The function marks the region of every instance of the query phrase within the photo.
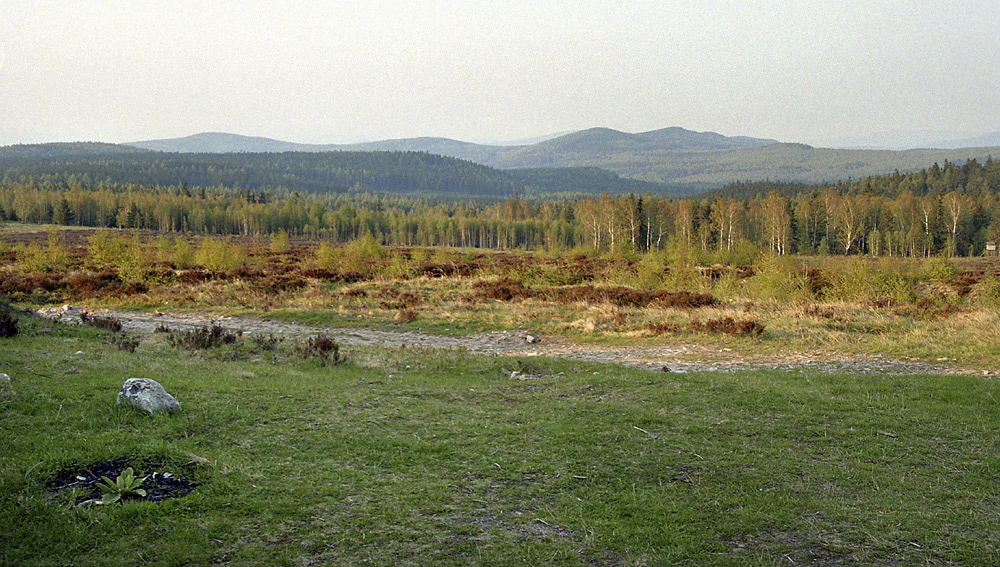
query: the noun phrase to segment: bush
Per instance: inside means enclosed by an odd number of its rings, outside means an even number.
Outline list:
[[[318,359],[333,364],[340,364],[346,360],[341,356],[339,344],[325,335],[320,334],[309,338],[299,351],[304,358]]]
[[[254,345],[262,351],[271,352],[276,352],[280,343],[284,340],[282,337],[277,337],[273,334],[269,333],[268,335],[258,335],[253,337],[252,341]]]
[[[697,332],[720,333],[736,336],[750,336],[756,338],[762,337],[765,328],[763,324],[753,320],[735,320],[731,317],[722,318],[709,320],[703,323],[697,320],[691,320],[691,329]]]
[[[667,334],[673,334],[679,332],[680,328],[677,324],[661,322],[652,322],[647,325],[649,331],[656,335]]]
[[[247,257],[246,251],[242,247],[230,244],[227,240],[209,237],[203,240],[195,255],[195,262],[203,267],[211,270],[222,271],[234,270],[245,264]]]
[[[214,348],[226,344],[236,343],[242,332],[233,333],[220,326],[213,321],[210,326],[203,326],[198,329],[184,333],[179,332],[171,333],[167,337],[170,344],[175,347],[185,348],[189,350],[201,350]]]
[[[287,252],[290,248],[290,241],[288,233],[284,229],[280,229],[277,233],[271,235],[270,240],[270,252],[279,253]]]
[[[354,271],[365,271],[369,264],[386,259],[389,256],[387,251],[375,238],[370,232],[364,235],[360,240],[356,240],[349,243],[345,246],[342,252],[340,264],[341,270]]]
[[[878,302],[883,301],[900,304],[912,302],[916,297],[916,279],[900,266],[890,266],[884,263],[877,263],[859,258],[851,258],[841,270],[833,271],[826,274],[828,284],[823,291],[824,298],[833,300]]]
[[[1000,277],[994,276],[980,280],[975,292],[975,300],[981,306],[989,308],[1000,309]]]
[[[923,263],[922,270],[922,277],[928,280],[939,283],[946,283],[957,275],[958,271],[955,265],[949,259],[942,257],[933,257],[928,259]]]
[[[133,354],[140,342],[139,338],[131,336],[125,333],[114,333],[110,338],[108,342],[120,350],[126,351]]]
[[[46,245],[29,244],[18,247],[18,267],[24,274],[37,274],[49,272],[60,273],[68,267],[71,257],[69,253],[64,247],[61,233],[57,230],[51,230],[48,235]]]
[[[667,263],[667,259],[665,254],[654,251],[648,253],[638,262],[635,280],[637,286],[646,289],[660,289],[663,285],[663,279],[666,273]]]
[[[91,316],[86,313],[81,313],[80,318],[81,322],[86,325],[103,330],[109,331],[113,333],[118,333],[122,332],[123,328],[121,321],[111,317],[101,317]]]
[[[183,269],[192,267],[195,263],[195,251],[192,245],[186,240],[180,237],[175,237],[173,242],[172,261],[177,268]]]
[[[517,281],[505,277],[495,281],[477,281],[472,284],[473,297],[477,299],[491,299],[503,301],[510,301],[513,299],[524,299],[531,296],[531,290],[527,288]]]
[[[99,272],[82,272],[74,274],[66,278],[66,285],[68,290],[80,295],[88,297],[95,297],[99,296],[104,292],[113,292],[120,287],[120,281],[114,271],[109,269],[104,269]]]
[[[310,262],[312,268],[329,272],[335,272],[340,267],[340,258],[341,254],[339,249],[331,243],[323,241],[315,251]]]
[[[12,308],[4,302],[0,300],[0,338],[11,338],[16,336],[20,333],[19,320],[13,312]]]
[[[100,230],[94,234],[89,238],[87,251],[89,263],[98,268],[109,268],[118,266],[120,257],[126,252],[128,244],[125,239],[107,230]]]
[[[754,265],[754,275],[746,281],[745,289],[749,297],[759,300],[794,300],[807,298],[811,287],[808,279],[801,269],[793,264],[793,260],[770,254],[761,257]]]

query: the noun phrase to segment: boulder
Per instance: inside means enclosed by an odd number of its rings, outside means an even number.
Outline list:
[[[128,404],[153,414],[162,411],[173,411],[181,409],[179,402],[172,396],[155,380],[142,378],[131,378],[126,380],[118,394],[117,401],[118,405]]]

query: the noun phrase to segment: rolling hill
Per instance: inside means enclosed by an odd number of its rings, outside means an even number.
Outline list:
[[[445,138],[425,137],[342,145],[297,144],[275,140],[214,133],[196,135],[178,139],[136,142],[132,146],[171,152],[250,152],[415,151],[442,155],[501,169],[601,168],[624,178],[652,183],[695,187],[718,186],[735,181],[774,180],[813,183],[920,169],[944,161],[962,162],[972,158],[983,160],[989,156],[1000,156],[1000,147],[893,151],[820,148],[768,139],[725,136],[710,132],[699,132],[674,127],[634,134],[603,128],[594,128],[547,139],[537,143],[511,146],[474,144]]]
[[[287,193],[297,192],[317,194],[342,193],[385,193],[454,200],[472,199],[485,200],[505,199],[517,194],[538,198],[623,193],[674,195],[685,194],[686,188],[622,178],[612,172],[595,168],[572,168],[501,170],[469,161],[424,152],[406,151],[379,151],[168,153],[107,144],[75,143],[0,147],[0,178],[13,183],[43,183],[92,186],[96,184],[158,186],[224,187],[233,189]]]

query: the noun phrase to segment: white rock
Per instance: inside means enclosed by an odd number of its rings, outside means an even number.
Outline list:
[[[153,414],[162,411],[173,411],[181,409],[179,402],[172,396],[155,380],[142,378],[131,378],[126,380],[118,394],[117,401],[119,405],[125,403]]]
[[[0,383],[7,383],[7,384],[11,383],[11,379],[10,376],[4,373],[0,373]]]

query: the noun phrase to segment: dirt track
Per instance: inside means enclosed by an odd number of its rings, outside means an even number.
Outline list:
[[[292,337],[323,333],[344,346],[421,347],[448,349],[464,349],[475,354],[530,357],[541,356],[623,364],[656,370],[677,372],[722,371],[728,372],[761,369],[803,370],[807,369],[827,372],[913,374],[921,373],[966,374],[974,371],[952,367],[945,362],[934,364],[913,360],[895,360],[879,356],[862,356],[839,353],[785,351],[778,353],[748,353],[726,348],[721,349],[693,343],[675,342],[654,346],[611,346],[574,343],[559,336],[535,337],[524,331],[499,331],[455,337],[428,334],[416,331],[386,331],[363,328],[326,328],[248,317],[222,317],[201,313],[176,314],[164,313],[151,314],[127,311],[95,310],[92,314],[119,319],[128,333],[150,334],[161,324],[176,330],[194,329],[214,322],[225,328],[251,334],[270,334]],[[39,315],[68,322],[79,322],[79,314],[87,310],[79,307],[40,308]]]

